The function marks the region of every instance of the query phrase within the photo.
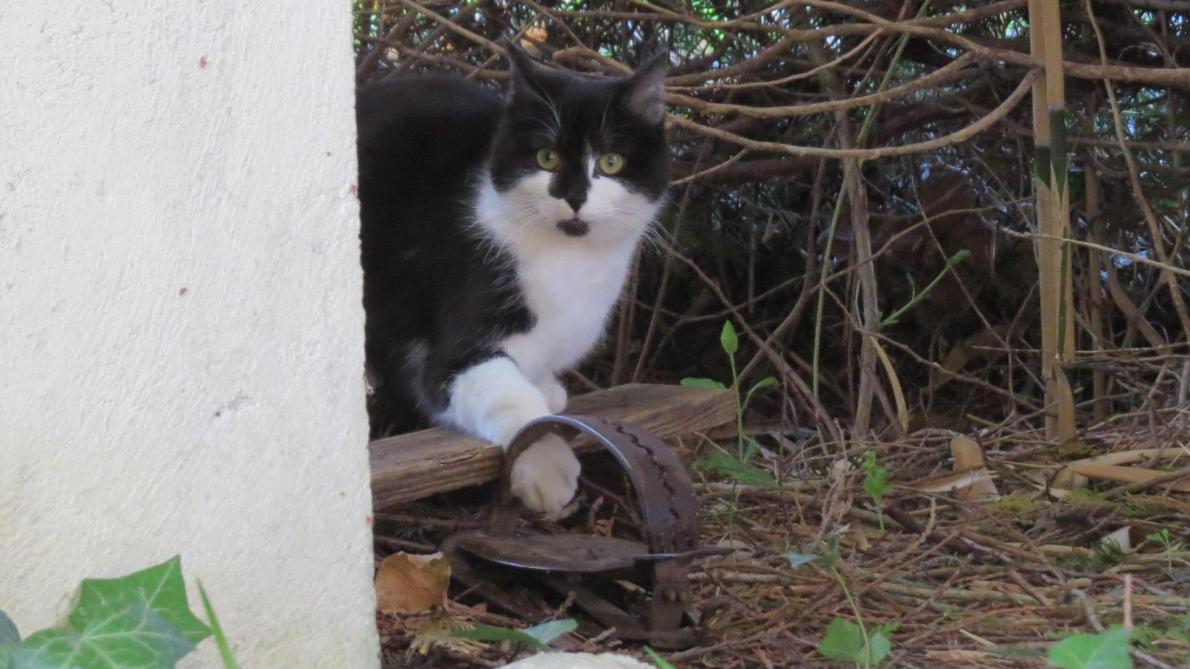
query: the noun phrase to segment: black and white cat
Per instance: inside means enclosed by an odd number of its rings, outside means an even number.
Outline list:
[[[577,365],[601,339],[609,312],[619,298],[637,245],[662,206],[668,184],[669,160],[664,128],[665,58],[656,56],[629,77],[587,77],[546,67],[512,47],[512,90],[504,97],[472,81],[446,75],[399,78],[362,86],[357,94],[367,363],[374,388],[371,412],[374,438],[414,413],[504,446],[527,421],[563,410],[568,396],[557,375]],[[512,490],[529,508],[554,515],[574,496],[580,465],[563,440],[549,436],[528,448],[512,467]]]

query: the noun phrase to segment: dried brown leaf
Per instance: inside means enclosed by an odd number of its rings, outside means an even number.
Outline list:
[[[383,613],[392,614],[420,613],[445,604],[451,569],[449,564],[441,552],[428,555],[418,555],[401,552],[384,558],[375,578],[377,609]]]

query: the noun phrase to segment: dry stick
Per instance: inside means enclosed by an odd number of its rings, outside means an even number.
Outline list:
[[[505,48],[486,38],[456,24],[449,19],[412,0],[396,0],[397,3],[411,10],[421,13],[451,31],[469,40],[477,43],[501,55],[505,55]]]
[[[364,83],[379,60],[385,53],[385,49],[378,45],[364,57],[356,69],[354,81],[358,84]],[[393,26],[383,37],[382,43],[396,41],[397,37],[405,32],[416,18],[416,13],[409,13],[396,22]]]
[[[1040,71],[1030,70],[1014,90],[1000,105],[983,117],[960,130],[935,139],[911,144],[871,149],[832,149],[791,145],[777,142],[754,140],[721,129],[705,126],[673,114],[668,115],[670,123],[706,136],[717,138],[753,150],[797,156],[810,156],[828,158],[852,158],[865,161],[880,158],[920,153],[963,142],[998,122],[1010,113],[1028,93],[1033,82],[1041,77]]]
[[[634,383],[640,379],[643,373],[650,346],[660,319],[661,303],[666,293],[673,266],[673,255],[667,254],[662,270],[662,274],[657,291],[654,307],[631,378]],[[688,183],[683,192],[683,196],[675,217],[674,237],[679,232],[687,210],[692,190],[692,184]],[[702,160],[711,147],[711,140],[706,140],[695,159],[694,169],[697,170]]]
[[[871,262],[871,243],[867,220],[866,194],[861,187],[861,162],[857,158],[844,161],[844,187],[837,197],[821,266],[820,288],[825,289],[834,238],[845,195],[851,202],[852,223],[860,249],[859,270],[863,296],[863,329],[875,329],[877,306],[875,271]],[[861,344],[860,393],[855,412],[855,434],[865,438],[869,426],[871,404],[875,386],[875,350],[872,342],[865,338]],[[817,299],[812,364],[812,390],[817,395],[819,383],[819,368],[825,295],[820,291]],[[891,61],[878,88],[877,97],[885,89],[908,41],[908,35],[903,35],[899,40]],[[878,111],[879,98],[864,96],[874,100],[855,139],[855,145],[863,145]],[[836,112],[837,132],[842,147],[845,151],[852,140],[845,111]],[[822,77],[825,86],[836,91],[842,91],[833,74],[828,71]],[[812,53],[824,61],[821,48],[814,45]],[[928,0],[920,6],[919,17],[927,11],[929,4]]]
[[[811,296],[817,288],[811,281],[815,268],[815,254],[806,254],[806,267],[802,279],[803,283],[802,288],[795,303],[783,320],[771,332],[766,341],[766,345],[772,345],[782,339],[787,332],[799,323]],[[824,160],[820,160],[812,188],[812,198],[811,213],[807,227],[808,240],[813,241],[813,222],[816,218],[821,203],[822,185],[826,165]],[[740,372],[740,378],[747,378],[749,374],[761,360],[763,353],[758,350]]]
[[[845,110],[895,99],[916,91],[932,87],[952,81],[963,74],[962,69],[976,60],[972,54],[967,53],[948,64],[923,77],[915,79],[894,88],[863,96],[813,103],[765,107],[727,103],[708,102],[697,98],[673,93],[666,95],[669,102],[684,105],[706,113],[735,114],[757,118],[782,118]],[[886,72],[886,81],[896,63],[895,59]]]
[[[1105,78],[1104,83],[1110,104],[1116,133],[1128,170],[1131,188],[1150,230],[1153,247],[1161,263],[1165,265],[1160,272],[1162,278],[1169,290],[1183,329],[1183,336],[1190,336],[1190,316],[1177,281],[1170,269],[1170,260],[1166,253],[1160,225],[1144,193],[1140,182],[1139,171],[1135,158],[1125,141],[1125,133],[1113,84]],[[1097,20],[1092,10],[1090,0],[1085,0],[1086,11],[1097,40],[1102,63],[1107,61],[1105,42]]]
[[[684,89],[707,90],[738,90],[767,87],[781,85],[809,78],[814,76],[821,72],[835,67],[849,60],[867,48],[872,42],[885,33],[881,30],[877,30],[863,39],[857,46],[828,62],[817,65],[806,71],[793,74],[779,79],[737,83],[733,84],[715,84],[695,87],[687,86],[679,87]]]
[[[1106,348],[1109,343],[1104,334],[1104,304],[1102,291],[1103,255],[1096,249],[1088,249],[1088,261],[1089,269],[1086,284],[1090,315],[1090,331],[1096,347]],[[1088,235],[1092,243],[1098,243],[1100,239],[1102,199],[1097,171],[1088,161],[1085,170],[1085,211],[1088,222]],[[1093,416],[1096,423],[1106,419],[1111,403],[1107,398],[1107,376],[1103,369],[1095,369],[1092,373],[1092,392],[1094,400]]]
[[[1011,50],[988,47],[955,33],[918,24],[911,21],[892,21],[852,6],[828,0],[803,0],[800,4],[854,16],[884,29],[942,41],[964,49],[984,59],[997,60],[1020,65],[1034,66],[1039,62],[1035,56]],[[1105,56],[1099,66],[1081,63],[1062,62],[1060,52],[1056,57],[1066,75],[1087,79],[1106,79],[1190,88],[1190,68],[1151,68],[1108,65]]]

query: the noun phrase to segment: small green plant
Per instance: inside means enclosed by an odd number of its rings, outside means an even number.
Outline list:
[[[907,275],[911,290],[911,296],[908,302],[903,306],[887,316],[883,316],[878,312],[879,323],[881,328],[888,327],[897,324],[902,316],[927,297],[930,293],[945,276],[953,270],[953,268],[971,256],[971,252],[966,249],[961,249],[948,258],[944,267],[926,286],[922,291],[918,292],[911,275]]]
[[[457,630],[451,633],[453,637],[478,641],[507,641],[527,647],[537,651],[545,650],[554,640],[563,635],[573,631],[577,628],[577,622],[572,619],[559,619],[523,629],[515,629],[486,625],[477,625],[471,628]]]
[[[1133,666],[1129,651],[1129,631],[1117,627],[1096,635],[1082,634],[1073,635],[1051,646],[1047,655],[1048,665],[1064,669],[1129,669]]]
[[[1173,569],[1173,553],[1183,550],[1183,543],[1173,538],[1168,528],[1164,528],[1159,531],[1151,533],[1145,536],[1144,544],[1155,544],[1161,546],[1167,563],[1167,571],[1172,573]]]
[[[744,432],[744,416],[747,407],[757,391],[776,386],[778,381],[773,377],[766,377],[753,385],[742,394],[735,358],[739,345],[737,333],[730,320],[725,322],[720,335],[721,347],[728,357],[732,379],[730,387],[735,396],[737,447],[735,458],[721,452],[696,461],[693,466],[725,475],[738,483],[762,487],[777,487],[777,480],[770,472],[751,465],[751,461],[760,450],[760,445],[756,440],[746,436]],[[717,389],[728,389],[722,382],[707,378],[685,378],[680,381],[681,386]]]
[[[877,463],[875,451],[868,451],[862,464],[865,475],[863,487],[872,499],[877,509],[881,529],[884,529],[882,506],[884,496],[892,490],[889,480],[889,473],[887,469]]]
[[[870,669],[879,665],[891,650],[890,636],[899,626],[891,623],[880,625],[870,631],[865,625],[860,609],[841,572],[831,563],[830,572],[837,580],[856,617],[856,624],[840,618],[832,619],[821,642],[817,646],[818,652],[829,659],[850,663],[862,669]]]
[[[891,650],[891,642],[888,636],[892,630],[893,625],[881,625],[869,634],[862,626],[840,618],[835,618],[829,623],[825,636],[817,647],[818,652],[829,659],[851,663],[858,667],[868,669],[878,666]]]
[[[1177,666],[1190,666],[1190,613],[1175,617],[1169,617],[1162,621],[1169,624],[1162,626],[1147,626],[1139,625],[1133,628],[1131,640],[1135,645],[1143,650],[1150,651],[1155,650],[1160,643],[1168,653],[1173,648],[1181,649],[1180,655],[1177,659]]]
[[[189,608],[179,556],[160,564],[116,579],[86,579],[82,582],[79,599],[65,626],[38,631],[23,639],[8,616],[0,611],[0,669],[170,669],[216,629],[216,639],[228,669],[238,668],[204,591],[202,596],[212,628],[193,615]]]

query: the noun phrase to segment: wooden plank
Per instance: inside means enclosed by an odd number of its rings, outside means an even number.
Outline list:
[[[436,428],[373,441],[369,444],[374,508],[379,510],[439,493],[487,482],[499,477],[503,463],[503,452],[499,447],[452,430]],[[643,427],[662,439],[691,435],[731,422],[735,416],[734,398],[730,391],[659,385],[632,384],[572,398],[567,408],[568,413],[627,420]]]

